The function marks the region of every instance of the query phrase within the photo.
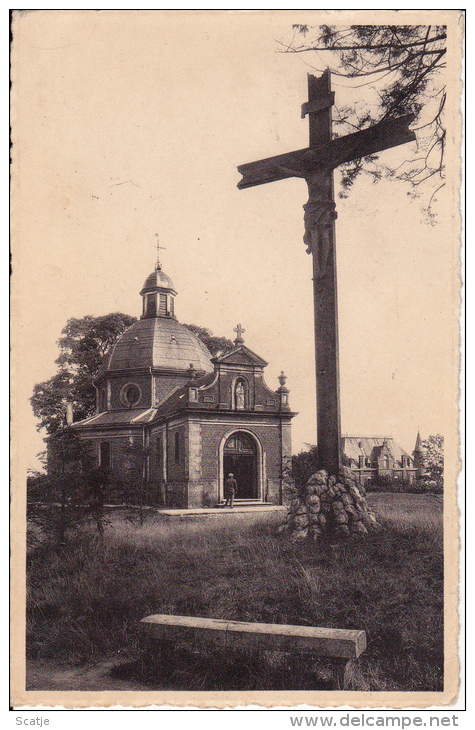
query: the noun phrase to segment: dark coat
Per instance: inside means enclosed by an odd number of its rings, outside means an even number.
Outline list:
[[[233,478],[229,478],[229,476],[226,480],[225,485],[225,496],[229,496],[232,494],[236,495],[237,491],[237,483],[235,479]]]

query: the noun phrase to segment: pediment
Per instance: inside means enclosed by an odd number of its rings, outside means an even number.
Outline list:
[[[250,365],[262,367],[266,367],[268,363],[261,358],[244,345],[240,345],[229,352],[214,359],[213,362],[221,364],[238,365]]]

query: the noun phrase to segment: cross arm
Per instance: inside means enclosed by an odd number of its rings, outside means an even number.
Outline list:
[[[305,177],[320,168],[333,169],[341,164],[415,140],[415,133],[407,128],[414,120],[414,115],[410,114],[398,118],[385,120],[366,129],[346,136],[335,139],[325,145],[313,148],[306,148],[289,153],[241,165],[237,169],[243,176],[236,187],[242,189],[291,177]]]

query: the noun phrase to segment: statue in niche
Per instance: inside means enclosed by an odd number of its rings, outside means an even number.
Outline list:
[[[244,387],[242,381],[238,381],[235,390],[235,405],[236,409],[240,410],[244,410],[244,402],[245,394]]]

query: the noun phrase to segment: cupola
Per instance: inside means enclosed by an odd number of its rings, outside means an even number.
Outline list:
[[[161,270],[160,262],[157,262],[154,272],[148,276],[144,284],[140,293],[143,298],[143,309],[142,318],[167,317],[175,318],[174,309],[174,300],[176,293],[172,280]]]

